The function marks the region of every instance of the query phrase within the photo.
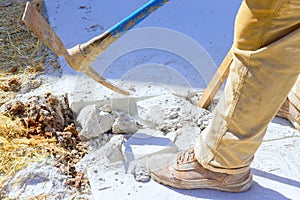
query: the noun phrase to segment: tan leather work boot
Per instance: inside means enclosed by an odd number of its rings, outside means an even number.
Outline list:
[[[152,157],[149,161],[148,165],[151,176],[154,180],[162,184],[173,187],[183,189],[212,189],[229,192],[242,192],[247,190],[251,187],[252,181],[252,174],[250,169],[246,172],[240,174],[230,175],[229,174],[213,172],[202,167],[196,159],[193,148],[184,151],[177,154],[165,154]]]
[[[298,109],[287,99],[286,100],[283,104],[278,112],[277,112],[276,116],[279,117],[284,118],[290,121],[293,126],[298,130],[300,130],[300,113]]]

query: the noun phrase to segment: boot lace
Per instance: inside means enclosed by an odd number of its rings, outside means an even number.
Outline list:
[[[177,164],[183,164],[195,161],[196,158],[195,157],[194,148],[189,148],[191,149],[188,149],[184,151],[178,153],[177,160]]]

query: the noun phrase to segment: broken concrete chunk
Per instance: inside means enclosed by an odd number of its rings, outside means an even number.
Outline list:
[[[122,147],[124,143],[125,138],[121,135],[115,135],[117,136],[113,136],[109,142],[104,146],[105,152],[105,154],[109,161],[111,163],[123,160]]]
[[[124,160],[124,158],[122,152],[122,147],[124,143],[124,139],[125,140],[123,135],[114,135],[106,145],[97,150],[86,155],[80,162],[76,164],[76,170],[81,171],[85,171],[86,169],[96,165],[100,165],[99,166],[108,164],[113,163]]]
[[[78,115],[77,120],[77,121],[81,127],[82,128],[79,135],[81,139],[86,140],[88,140],[99,136],[99,135],[111,130],[112,125],[114,121],[114,117],[109,113],[108,112],[100,111],[97,109],[96,105],[88,105],[82,109]]]
[[[141,182],[145,183],[150,181],[151,178],[149,172],[146,167],[142,164],[135,164],[131,172],[131,173],[134,177],[137,182]]]
[[[115,120],[115,118],[110,113],[102,111],[101,110],[98,116],[98,121],[101,128],[101,129],[100,133],[104,133],[112,129],[112,126]]]
[[[97,114],[97,110],[95,105],[88,105],[81,110],[76,120],[77,122],[81,127],[82,128],[79,134],[79,137],[84,140],[88,140],[95,137],[99,136],[100,132],[99,130],[101,129],[100,125],[96,119],[98,118]]]
[[[138,126],[135,120],[132,118],[127,114],[123,113],[119,113],[119,114],[112,126],[112,132],[118,134],[133,134],[138,131]]]
[[[112,112],[112,106],[108,104],[106,104],[102,106],[99,108],[99,110],[110,113]]]
[[[140,101],[137,102],[138,110],[138,115],[145,123],[148,127],[153,128],[157,127],[162,131],[166,133],[174,131],[185,126],[191,126],[195,127],[198,126],[197,123],[200,118],[203,118],[202,122],[208,120],[207,116],[210,114],[207,110],[197,107],[187,100],[183,98],[169,94],[167,94]]]

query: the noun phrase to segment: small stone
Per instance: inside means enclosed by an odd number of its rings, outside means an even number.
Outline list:
[[[104,146],[107,142],[108,141],[102,140],[100,142],[101,147],[102,146]]]
[[[114,122],[114,118],[110,113],[102,111],[99,112],[99,111],[96,106],[97,105],[90,105],[83,108],[78,115],[77,120],[81,127],[82,128],[79,135],[81,139],[86,140],[88,140],[97,137],[102,134],[110,130]]]
[[[112,112],[112,108],[111,105],[107,104],[104,105],[99,108],[99,110],[110,113]]]
[[[173,111],[173,112],[170,113],[169,118],[170,119],[175,119],[179,117],[179,116],[178,112]]]
[[[143,183],[151,181],[150,180],[150,176],[148,171],[144,165],[140,164],[136,164],[133,168],[131,172],[131,173],[134,177],[137,182],[143,182]]]
[[[131,118],[130,117],[129,115],[121,113],[117,119],[115,121],[112,126],[112,132],[118,134],[133,134],[138,131],[138,126],[135,120]]]
[[[109,139],[108,134],[106,134],[106,133],[102,135],[102,140],[107,141]]]
[[[88,140],[92,138],[94,138],[100,135],[102,133],[100,132],[101,128],[100,125],[98,121],[97,110],[95,105],[90,105],[83,108],[78,115],[77,120],[78,123],[81,127],[82,128],[80,132],[79,137],[84,140]]]
[[[118,161],[123,160],[122,147],[122,146],[124,142],[124,137],[120,135],[115,135],[117,136],[112,137],[110,141],[103,147],[104,154],[107,159],[108,159],[109,163],[117,162]]]
[[[205,121],[201,118],[197,120],[197,125],[199,126],[203,125],[203,121]]]
[[[110,130],[111,130],[113,124],[115,119],[114,118],[111,114],[107,112],[101,111],[98,116],[98,121],[101,128],[101,132],[105,133],[106,132]]]
[[[183,126],[183,124],[181,123],[177,123],[176,126],[178,128],[182,128]]]

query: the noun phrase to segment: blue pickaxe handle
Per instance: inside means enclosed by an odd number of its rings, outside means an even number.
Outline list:
[[[103,34],[92,39],[86,43],[79,46],[81,50],[85,55],[89,55],[93,57],[97,57],[99,55],[112,43],[119,38],[126,32],[142,21],[144,19],[159,8],[168,2],[170,0],[152,0],[148,2],[148,3],[141,7],[130,15],[122,20],[118,23],[105,32]]]
[[[116,39],[117,39],[124,33],[129,30],[133,27],[139,23],[152,13],[165,4],[170,0],[152,0],[148,2],[148,3],[141,7],[130,15],[109,29],[108,32]]]
[[[121,89],[111,83],[97,73],[91,66],[95,59],[108,47],[115,41],[122,36],[125,32],[129,30],[140,22],[156,10],[168,2],[170,0],[151,0],[146,4],[124,19],[112,27],[101,35],[93,38],[89,41],[83,44],[76,45],[74,48],[68,49],[64,56],[70,66],[71,66],[75,69],[84,73],[98,82],[107,87],[119,93],[126,95],[131,95],[126,91]]]
[[[30,2],[27,2],[25,10],[22,19],[29,28],[58,56],[63,56],[68,63],[72,68],[85,74],[92,78],[106,87],[111,89],[121,94],[130,95],[130,93],[118,87],[111,83],[95,71],[91,66],[95,59],[112,43],[116,40],[127,31],[136,25],[160,7],[167,3],[170,0],[152,0],[127,17],[105,32],[102,35],[98,36],[83,44],[79,44],[70,49],[66,49],[62,42],[55,32],[51,27]]]

